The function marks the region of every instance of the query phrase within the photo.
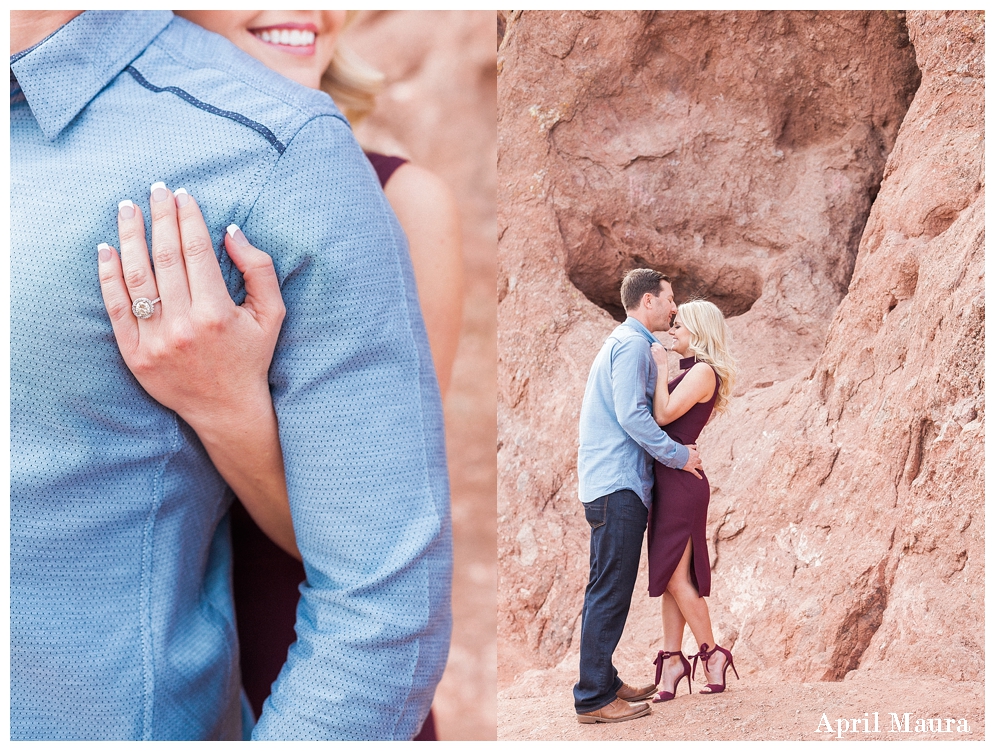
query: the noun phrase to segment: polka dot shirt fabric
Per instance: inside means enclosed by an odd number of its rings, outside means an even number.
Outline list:
[[[100,295],[96,244],[116,241],[116,204],[129,197],[148,215],[148,186],[157,181],[189,190],[203,210],[233,300],[245,299],[240,275],[224,253],[223,230],[232,221],[274,259],[288,311],[270,371],[297,540],[308,573],[297,615],[297,640],[252,735],[254,739],[409,739],[420,729],[446,661],[450,632],[451,532],[441,406],[404,237],[368,163],[330,98],[281,78],[222,39],[166,12],[88,12],[34,47],[11,57],[11,739],[240,739],[238,649],[230,587],[229,495],[193,431],[144,392],[121,359]]]

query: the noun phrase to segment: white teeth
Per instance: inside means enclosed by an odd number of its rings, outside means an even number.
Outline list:
[[[259,31],[252,33],[263,41],[269,43],[290,46],[309,46],[314,44],[316,36],[314,32],[309,31],[281,29]]]

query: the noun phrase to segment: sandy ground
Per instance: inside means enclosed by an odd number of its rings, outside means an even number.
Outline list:
[[[980,682],[960,682],[932,676],[889,675],[860,669],[850,672],[842,682],[806,682],[790,679],[782,683],[776,669],[760,671],[741,655],[736,662],[741,681],[729,670],[727,691],[710,697],[697,693],[705,684],[700,666],[690,696],[685,679],[674,701],[651,705],[650,715],[621,723],[584,725],[577,722],[571,690],[578,677],[579,648],[575,641],[560,662],[549,669],[530,669],[530,650],[504,635],[500,642],[497,713],[498,740],[878,740],[983,740],[985,731],[984,685]],[[657,612],[659,600],[645,596],[647,571],[645,549],[625,631],[613,659],[622,679],[631,685],[648,685],[656,671],[652,662],[662,645]],[[928,732],[929,719],[936,729],[938,719],[943,719],[942,732]],[[892,730],[892,712],[902,724],[902,731]],[[916,732],[916,719],[924,719],[927,732]],[[956,731],[960,719],[966,720],[967,732]],[[903,732],[907,712],[909,732]],[[878,732],[874,732],[876,711]]]
[[[584,725],[577,722],[571,690],[578,677],[579,647],[575,641],[558,664],[547,669],[532,669],[529,649],[504,635],[500,642],[497,713],[499,740],[981,740],[985,733],[984,685],[980,682],[959,682],[931,676],[890,675],[860,669],[850,672],[842,682],[806,682],[790,679],[782,683],[776,668],[761,671],[741,654],[736,662],[741,681],[729,670],[727,691],[710,697],[697,693],[705,685],[700,665],[691,695],[684,680],[674,701],[651,705],[650,715],[621,723]],[[613,659],[622,679],[631,685],[646,685],[652,682],[656,670],[652,662],[662,645],[657,612],[660,600],[644,596],[647,578],[645,547],[627,624]],[[944,720],[941,732],[928,732],[930,718],[936,731],[938,718]],[[903,730],[893,730],[891,713],[896,713]],[[924,719],[927,731],[916,732],[916,719]],[[966,720],[967,732],[958,732],[958,720]],[[909,732],[903,732],[907,712]]]
[[[957,740],[984,740],[984,684],[964,683],[921,677],[887,678],[860,676],[837,683],[757,683],[748,679],[739,681],[729,672],[730,685],[722,695],[699,696],[700,682],[694,686],[695,693],[689,696],[685,679],[681,692],[673,701],[651,705],[651,714],[624,723],[587,725],[577,723],[570,690],[577,673],[558,668],[548,671],[530,671],[498,695],[498,740]],[[933,722],[943,732],[916,732],[916,719]],[[653,677],[649,668],[641,672],[634,670],[621,676],[630,682]],[[903,730],[894,730],[891,713],[896,713]],[[960,719],[966,720],[967,731],[957,732]],[[903,732],[907,712],[909,732]]]

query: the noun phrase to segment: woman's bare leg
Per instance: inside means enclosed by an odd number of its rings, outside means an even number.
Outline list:
[[[698,645],[706,644],[712,649],[715,645],[706,599],[700,596],[691,579],[690,568],[692,545],[689,539],[683,555],[667,587],[667,591],[674,599],[687,623],[690,627]],[[721,653],[716,653],[705,667],[706,679],[707,683],[718,683],[722,681],[722,672],[726,659]]]
[[[681,652],[686,621],[676,601],[669,591],[665,591],[662,597],[662,610],[664,645],[664,650],[671,652]]]
[[[662,594],[662,611],[664,646],[664,651],[675,653],[681,652],[684,632],[686,621],[676,601],[668,590]],[[679,656],[675,655],[665,661],[661,677],[660,690],[674,693],[676,689],[674,684],[684,672]]]

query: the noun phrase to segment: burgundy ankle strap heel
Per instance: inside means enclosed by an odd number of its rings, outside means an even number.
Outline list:
[[[735,675],[739,679],[738,673],[734,665],[731,652],[720,646],[716,645],[709,651],[707,643],[703,643],[700,648],[700,651],[692,657],[694,665],[692,672],[692,676],[696,669],[699,658],[702,660],[703,666],[707,667],[708,660],[718,651],[726,657],[726,662],[722,670],[722,684],[706,684],[706,690],[698,692],[702,694],[712,694],[724,692],[726,685],[726,674],[729,667],[732,667]]]
[[[680,682],[686,677],[688,678],[689,696],[692,692],[691,683],[691,674],[692,670],[691,665],[686,659],[682,652],[677,652],[659,651],[657,657],[654,662],[656,666],[656,682],[658,686],[662,676],[663,666],[665,662],[673,656],[679,656],[682,666],[683,671],[681,676],[674,682],[674,692],[664,691],[659,692],[658,697],[653,699],[653,703],[659,703],[671,700],[675,698],[677,688]]]

